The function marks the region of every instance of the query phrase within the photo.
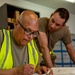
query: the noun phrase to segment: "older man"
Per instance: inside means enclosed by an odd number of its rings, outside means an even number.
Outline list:
[[[42,67],[38,66],[38,60],[39,58],[36,46],[35,46],[33,38],[37,37],[39,35],[38,26],[38,19],[37,15],[33,12],[29,10],[25,10],[27,11],[23,11],[20,15],[18,19],[18,21],[17,19],[14,23],[14,29],[10,31],[9,30],[5,30],[5,29],[0,30],[0,49],[1,47],[0,52],[0,75],[31,75],[36,72],[40,74],[42,74],[43,71],[45,73],[50,69],[44,66]]]

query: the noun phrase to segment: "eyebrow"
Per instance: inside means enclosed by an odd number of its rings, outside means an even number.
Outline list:
[[[53,17],[52,19],[56,24],[57,25],[62,25],[58,23],[57,23]]]

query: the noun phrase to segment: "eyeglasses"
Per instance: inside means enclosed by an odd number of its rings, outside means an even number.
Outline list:
[[[32,35],[33,37],[37,37],[39,35],[39,31],[31,32],[32,31],[25,29],[27,28],[24,28],[22,24],[18,21],[19,25],[23,28],[25,34],[28,35]]]

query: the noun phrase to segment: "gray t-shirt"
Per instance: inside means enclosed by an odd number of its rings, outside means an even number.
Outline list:
[[[67,26],[64,26],[62,27],[58,30],[54,32],[49,32],[48,29],[49,18],[43,17],[44,18],[39,18],[39,31],[43,32],[47,35],[48,41],[48,45],[50,50],[52,50],[54,48],[55,44],[56,43],[60,40],[62,40],[65,45],[67,45],[72,42],[71,37],[70,31],[69,30]]]

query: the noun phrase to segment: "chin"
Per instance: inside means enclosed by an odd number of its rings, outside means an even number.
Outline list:
[[[55,30],[50,30],[48,31],[53,32]]]

